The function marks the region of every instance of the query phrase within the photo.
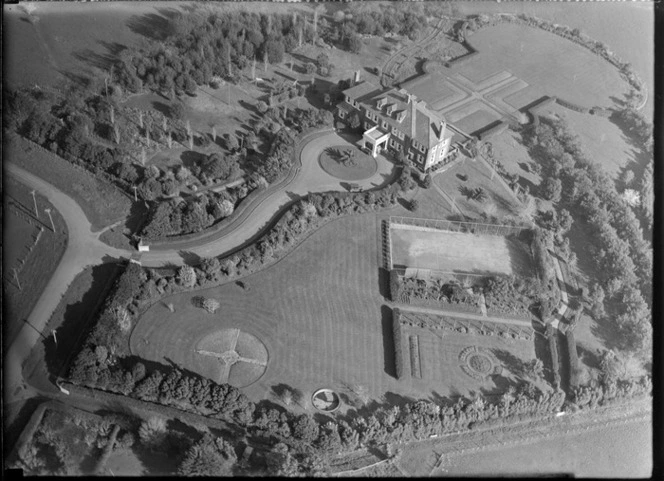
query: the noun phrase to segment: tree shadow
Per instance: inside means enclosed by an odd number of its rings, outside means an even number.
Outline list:
[[[180,13],[176,8],[161,8],[156,10],[159,13],[149,13],[132,17],[127,22],[127,27],[133,32],[154,41],[161,42],[165,40],[175,32],[173,21]]]
[[[491,349],[492,353],[495,355],[499,362],[505,366],[515,377],[523,378],[527,378],[527,364],[521,359],[515,356],[508,351],[501,349]]]
[[[579,358],[587,367],[595,369],[600,369],[600,360],[599,355],[595,352],[586,347],[582,343],[577,343],[577,349],[579,356]]]
[[[394,357],[395,355],[395,346],[392,326],[393,318],[392,310],[388,306],[384,305],[381,308],[381,318],[382,332],[384,356],[384,372],[389,375],[396,378],[396,369]]]
[[[167,117],[171,117],[172,107],[173,106],[157,101],[153,101],[152,104],[153,108],[161,113],[165,116]]]
[[[93,321],[97,316],[109,292],[118,276],[124,271],[124,267],[113,263],[105,263],[92,267],[91,275],[92,279],[89,287],[79,301],[66,306],[63,316],[63,322],[56,330],[57,345],[54,341],[53,336],[47,336],[41,341],[44,345],[44,360],[47,370],[51,376],[66,375],[69,369],[69,364],[74,358],[73,354],[78,353],[87,333],[93,325]]]
[[[190,169],[206,159],[207,156],[204,154],[196,151],[190,150],[186,150],[181,153],[180,158],[182,165]]]
[[[11,451],[14,447],[31,417],[39,405],[50,400],[49,398],[40,396],[27,399],[10,425],[3,423],[3,458],[7,459]]]
[[[382,267],[378,268],[378,282],[380,295],[386,300],[390,300],[389,284],[390,274],[388,270]]]
[[[288,390],[292,395],[292,402],[298,404],[299,406],[304,408],[305,401],[304,394],[302,391],[289,385],[284,383],[280,383],[272,386],[271,389],[271,394],[280,400]]]
[[[88,65],[103,71],[108,72],[110,68],[118,59],[116,55],[110,54],[99,53],[88,48],[72,53],[72,56],[76,59]]]
[[[190,266],[198,266],[201,262],[201,257],[197,254],[195,252],[183,250],[179,250],[178,253],[185,263]]]

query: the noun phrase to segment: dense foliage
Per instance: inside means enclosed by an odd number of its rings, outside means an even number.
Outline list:
[[[546,176],[557,176],[562,181],[563,193],[561,200],[556,206],[559,218],[563,216],[562,209],[567,210],[575,221],[586,225],[594,241],[589,246],[594,261],[598,267],[596,271],[597,279],[606,295],[604,302],[606,308],[613,299],[611,313],[620,328],[625,347],[636,351],[649,346],[651,333],[651,316],[649,304],[652,298],[652,249],[649,242],[645,240],[638,219],[629,205],[617,191],[613,180],[594,162],[589,159],[582,150],[578,139],[570,133],[564,121],[557,119],[541,118],[540,124],[524,129],[523,136],[531,155],[542,163]]]

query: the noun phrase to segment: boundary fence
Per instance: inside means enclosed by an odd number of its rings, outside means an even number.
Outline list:
[[[525,230],[529,230],[530,226],[515,226],[474,222],[454,221],[450,220],[419,218],[395,216],[390,216],[389,223],[390,228],[409,228],[415,230],[446,231],[464,233],[482,234],[500,236],[505,236],[514,234],[518,235]]]

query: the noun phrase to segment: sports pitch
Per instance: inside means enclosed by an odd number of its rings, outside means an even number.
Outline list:
[[[501,236],[473,234],[429,229],[425,230],[416,227],[391,225],[391,242],[392,262],[393,268],[411,268],[426,269],[463,274],[504,274],[509,275],[522,273],[529,268],[529,255],[517,241]]]

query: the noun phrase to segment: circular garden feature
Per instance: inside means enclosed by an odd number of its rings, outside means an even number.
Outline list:
[[[324,388],[316,391],[312,396],[312,403],[315,408],[321,411],[326,412],[333,412],[337,410],[340,406],[341,402],[338,394],[330,389]]]
[[[351,145],[336,145],[324,149],[319,156],[319,164],[324,171],[330,175],[339,179],[349,181],[355,181],[369,178],[375,174],[378,166],[376,160],[371,156],[363,152],[358,148]]]
[[[494,374],[499,374],[503,371],[500,363],[489,349],[473,346],[468,346],[462,350],[459,356],[460,366],[464,373],[477,380],[481,381]]]
[[[245,387],[257,381],[267,369],[268,353],[264,344],[254,336],[238,329],[219,329],[201,338],[195,347],[195,361],[203,375],[220,383],[227,383],[239,388]]]

